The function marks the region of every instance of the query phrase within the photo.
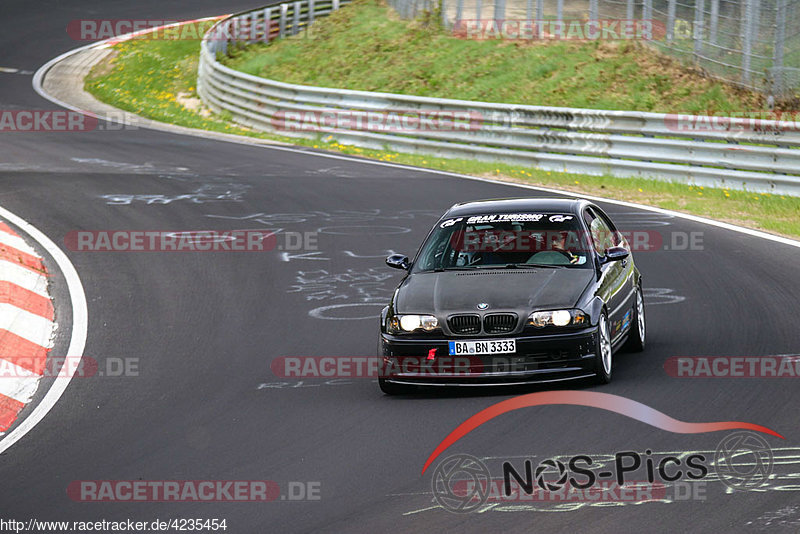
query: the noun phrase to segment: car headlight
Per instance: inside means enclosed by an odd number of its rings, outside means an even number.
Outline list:
[[[435,316],[431,315],[403,314],[399,315],[390,316],[387,321],[387,331],[392,334],[412,332],[420,329],[425,331],[430,332],[439,328],[438,320]]]
[[[531,313],[526,324],[539,328],[549,326],[563,327],[570,326],[585,326],[589,325],[589,318],[582,310],[576,309],[565,309],[561,310],[538,311]]]

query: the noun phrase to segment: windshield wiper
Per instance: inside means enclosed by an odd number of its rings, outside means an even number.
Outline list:
[[[532,263],[511,263],[503,266],[497,266],[500,268],[554,268],[561,268],[568,267],[565,265],[544,264]]]
[[[451,271],[456,270],[454,271],[474,270],[475,268],[476,267],[460,266],[453,266],[449,267],[439,267],[432,269],[432,272],[438,272]]]

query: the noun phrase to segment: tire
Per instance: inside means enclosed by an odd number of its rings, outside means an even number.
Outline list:
[[[628,338],[624,347],[626,351],[635,352],[641,352],[645,349],[646,341],[646,317],[644,307],[643,295],[641,287],[637,287],[634,305],[632,313],[632,326],[629,332]]]
[[[595,355],[595,365],[596,381],[600,384],[606,384],[611,381],[613,358],[613,353],[611,343],[611,339],[607,316],[604,310],[601,314],[598,322],[596,350]]]
[[[381,390],[384,394],[389,395],[398,395],[407,392],[406,386],[401,385],[389,382],[383,378],[378,378],[378,383]]]

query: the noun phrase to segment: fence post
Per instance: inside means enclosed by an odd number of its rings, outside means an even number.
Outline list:
[[[719,0],[711,0],[710,28],[709,33],[708,41],[712,44],[716,44],[717,38],[718,23],[719,13]]]
[[[751,29],[752,35],[751,39],[754,46],[758,38],[760,26],[761,6],[761,0],[752,0],[752,18]]]
[[[530,21],[533,17],[533,0],[527,0],[526,5],[526,19]],[[538,10],[538,5],[541,0],[537,0],[537,8]]]
[[[645,20],[651,20],[652,18],[652,0],[644,0],[642,18]]]
[[[446,0],[441,0],[441,10],[442,24],[445,29],[448,25],[447,15],[446,10],[447,9],[446,4]]]
[[[599,19],[598,10],[599,12],[599,0],[590,0],[589,5],[589,20],[595,21]]]
[[[695,0],[695,13],[693,33],[695,63],[699,65],[700,55],[702,51],[702,44],[704,20],[704,0]]]
[[[476,3],[476,18],[477,20],[481,20],[482,12],[482,4],[481,0],[477,0]]]
[[[308,0],[308,25],[310,26],[314,21],[315,4],[315,0]]]
[[[750,64],[752,48],[752,32],[751,28],[752,18],[752,0],[743,0],[742,9],[743,13],[741,18],[740,35],[742,42],[742,70],[741,81],[745,84],[749,84],[750,78]]]
[[[626,19],[629,20],[633,20],[634,18],[634,5],[633,0],[627,0],[626,5]]]
[[[457,0],[457,5],[456,14],[455,25],[458,26],[460,22],[463,18],[464,0]]]
[[[563,20],[563,0],[557,0],[557,17],[556,17],[559,21]]]
[[[494,13],[494,17],[495,21],[500,21],[505,19],[505,0],[495,0]]]
[[[781,95],[783,91],[783,68],[785,39],[786,21],[785,22],[787,9],[786,0],[777,0],[776,13],[775,33],[772,70],[773,74],[773,80],[772,95]]]
[[[666,31],[667,33],[667,41],[671,43],[674,39],[675,20],[676,8],[676,0],[669,0],[668,4],[667,25]]]

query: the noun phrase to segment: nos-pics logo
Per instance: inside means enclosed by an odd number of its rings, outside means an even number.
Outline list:
[[[508,487],[507,480],[493,480],[486,464],[476,457],[466,454],[456,454],[439,462],[433,473],[431,487],[436,502],[450,512],[459,513],[472,512],[487,502],[493,484]],[[717,446],[713,459],[713,468],[719,480],[733,490],[755,490],[768,481],[773,469],[773,453],[768,443],[758,434],[746,431],[739,431],[726,436]],[[559,492],[574,482],[568,467],[572,462],[563,462],[556,459],[545,459],[532,472],[531,486],[549,492]],[[695,480],[705,477],[710,471],[703,464],[710,459],[703,454],[697,452],[694,466],[701,475],[689,475]],[[591,459],[586,456],[580,456],[584,466],[577,474],[586,476],[586,459],[591,464]],[[666,457],[662,465],[672,462],[672,467],[681,463]],[[631,459],[631,452],[617,454],[626,461]],[[635,467],[644,466],[647,461],[643,455]],[[624,465],[624,461],[617,457],[617,465]],[[670,476],[667,481],[671,482],[679,477]],[[663,481],[650,480],[651,483],[663,484]],[[504,477],[508,476],[508,470],[504,468]],[[598,480],[593,477],[590,485]],[[587,483],[577,484],[585,488]],[[658,473],[664,472],[659,468]]]

